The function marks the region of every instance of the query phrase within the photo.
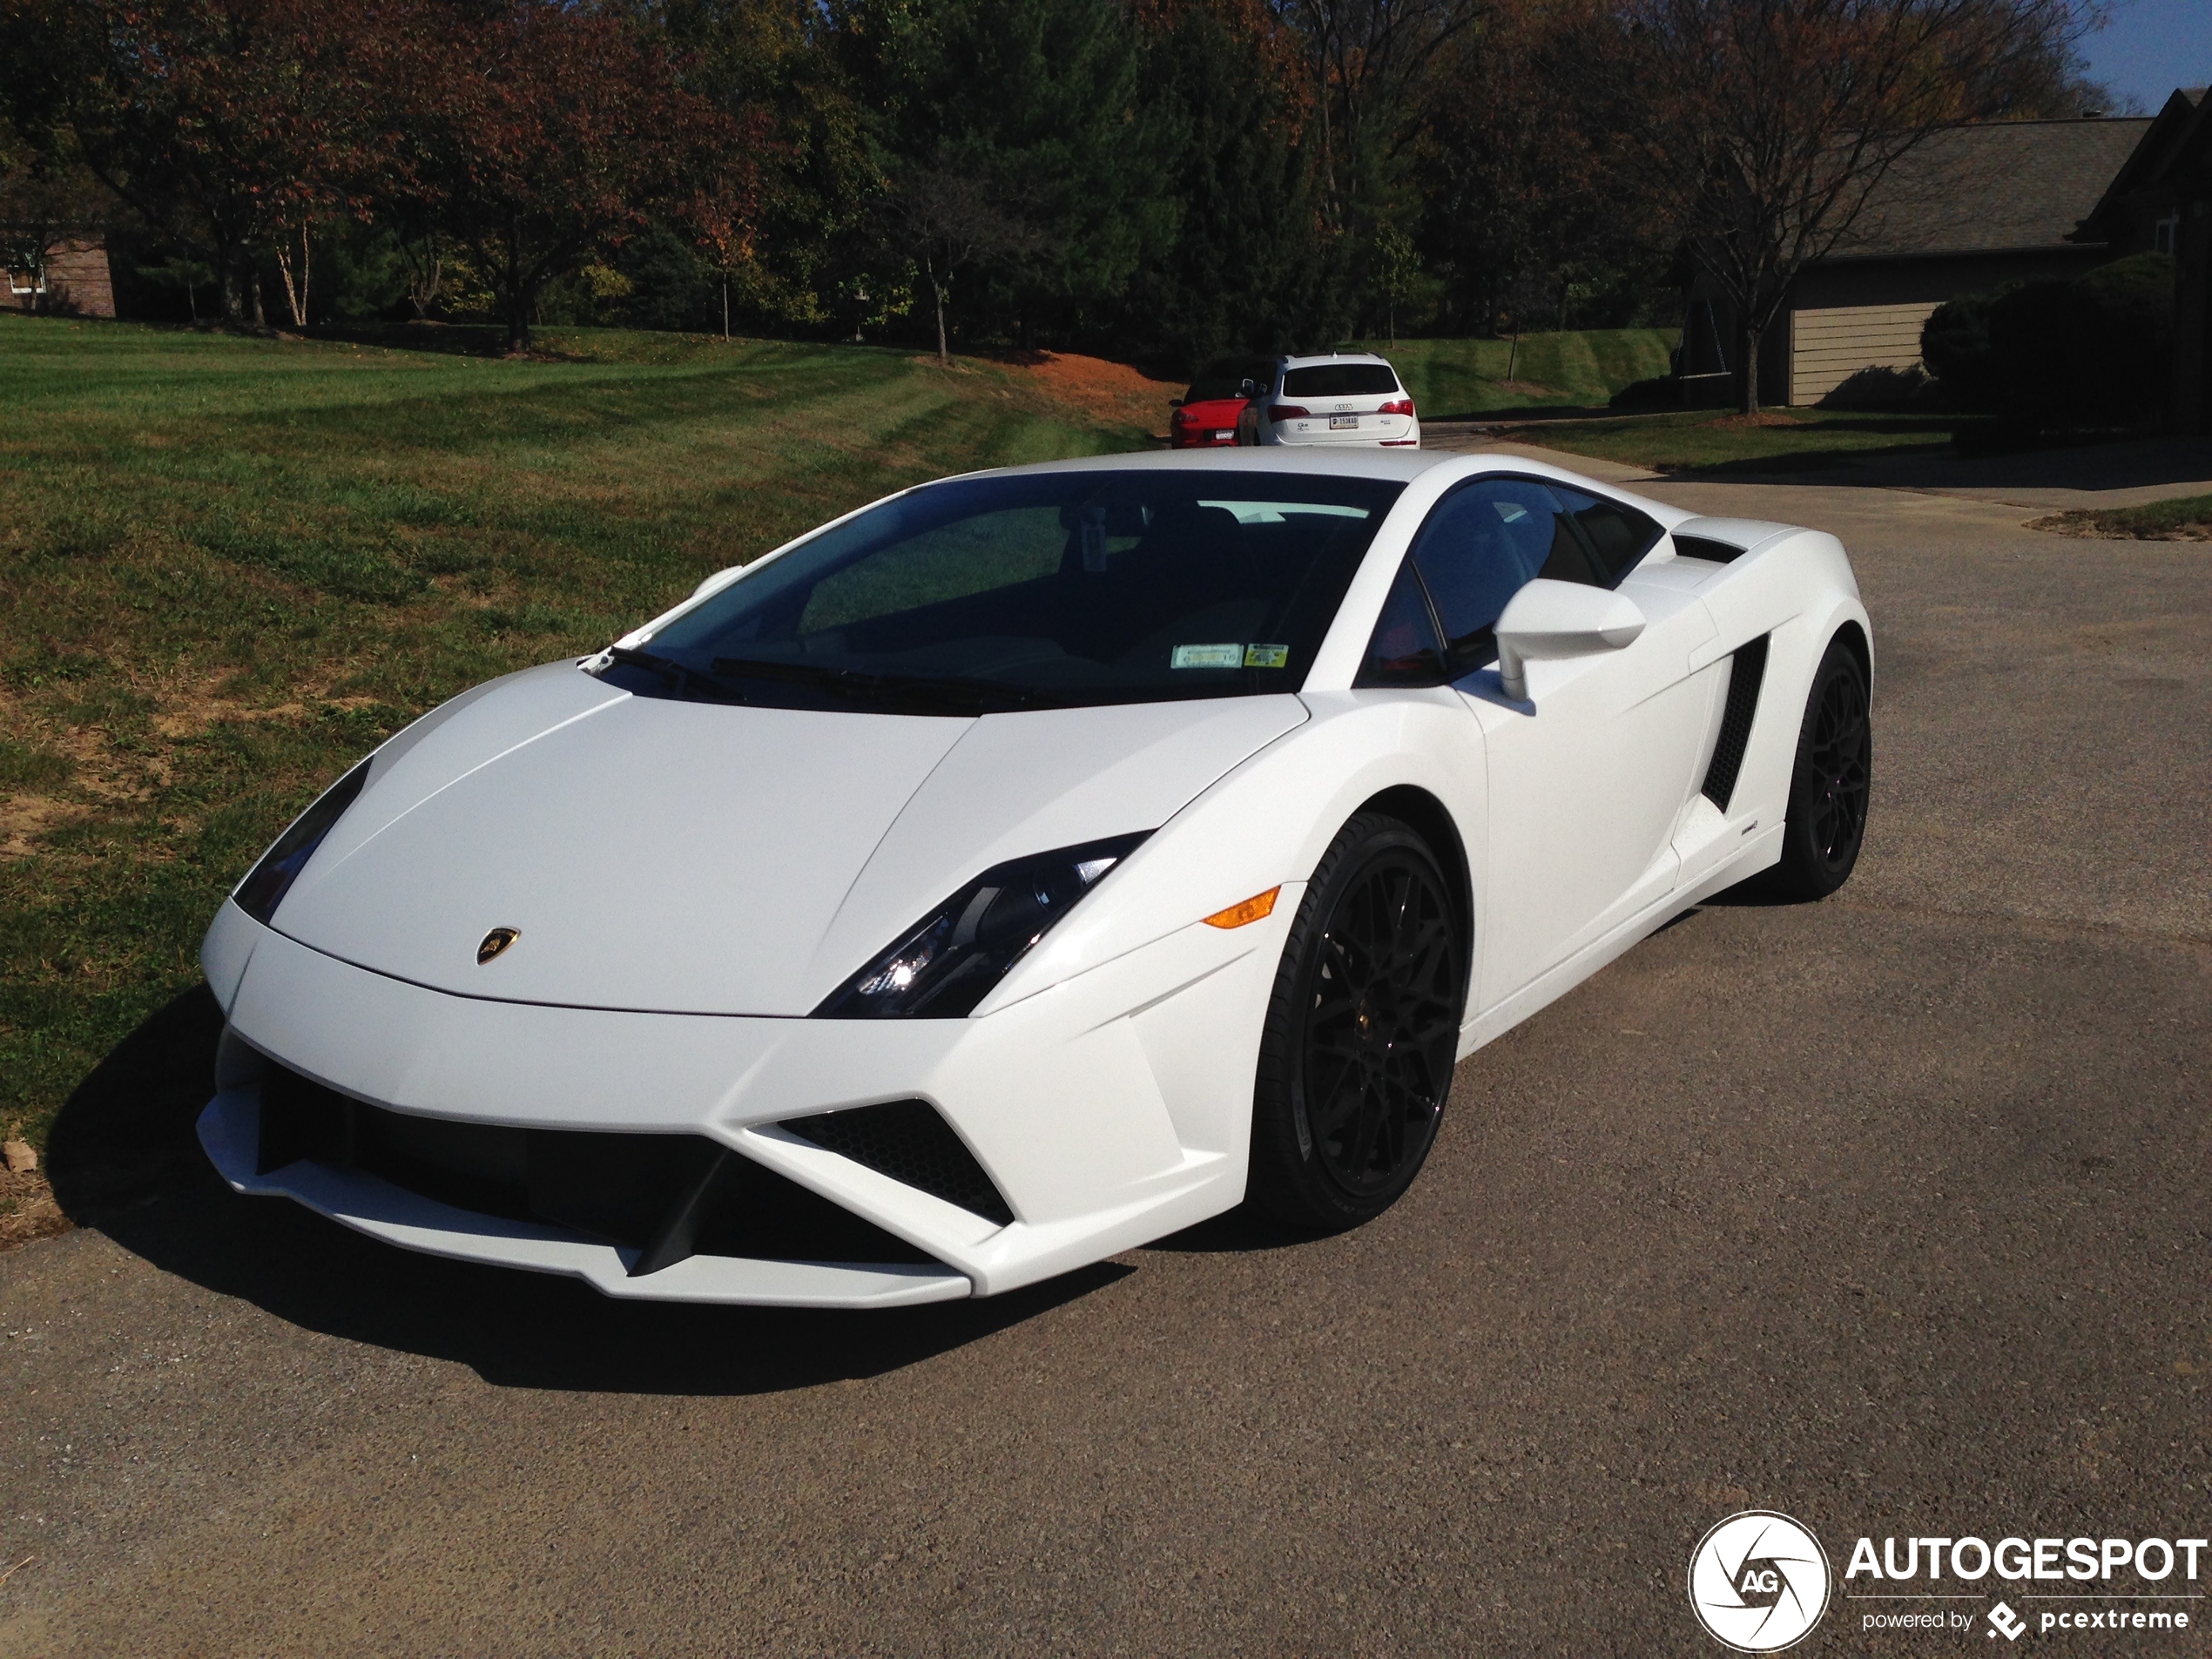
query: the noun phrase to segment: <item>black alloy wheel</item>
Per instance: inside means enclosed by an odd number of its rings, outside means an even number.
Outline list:
[[[1386,1210],[1409,1187],[1432,1146],[1450,1086],[1467,986],[1465,943],[1453,897],[1428,846],[1404,823],[1365,813],[1348,823],[1319,863],[1287,941],[1264,1034],[1256,1091],[1249,1197],[1257,1206],[1294,1225],[1334,1231],[1358,1224]]]
[[[1863,844],[1871,793],[1871,731],[1867,681],[1855,655],[1839,640],[1831,642],[1814,677],[1797,747],[1780,862],[1774,872],[1774,882],[1785,897],[1816,900],[1838,890],[1851,876]]]

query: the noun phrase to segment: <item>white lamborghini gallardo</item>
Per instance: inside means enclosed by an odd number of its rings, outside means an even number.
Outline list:
[[[202,1143],[239,1191],[287,1196],[394,1244],[579,1277],[610,1294],[735,1303],[877,1307],[997,1292],[1094,1261],[1250,1201],[1299,1226],[1337,1230],[1375,1217],[1413,1181],[1433,1140],[1454,1064],[1690,906],[1749,877],[1818,897],[1851,873],[1869,799],[1871,631],[1844,549],[1828,535],[1776,523],[1706,519],[1510,457],[1245,449],[1101,459],[965,476],[906,490],[732,571],[607,649],[479,686],[399,732],[311,805],[222,905],[202,957],[228,1021]]]

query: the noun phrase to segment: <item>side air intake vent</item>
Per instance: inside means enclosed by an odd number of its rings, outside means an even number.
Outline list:
[[[784,1120],[779,1126],[823,1148],[1004,1226],[1014,1219],[1010,1208],[968,1149],[934,1109],[921,1100],[908,1100]]]
[[[1672,538],[1676,552],[1680,556],[1724,563],[1731,562],[1743,554],[1746,550],[1740,546],[1710,537],[1677,533]]]
[[[1763,682],[1769,649],[1769,637],[1760,636],[1734,651],[1719,738],[1701,792],[1723,813],[1727,813],[1746,751]]]

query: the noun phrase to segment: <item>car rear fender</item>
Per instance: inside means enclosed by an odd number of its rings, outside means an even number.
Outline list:
[[[1779,822],[1786,809],[1797,736],[1814,671],[1831,642],[1843,633],[1852,639],[1871,678],[1872,629],[1846,554],[1838,539],[1824,532],[1783,528],[1721,568],[1698,590],[1717,624],[1715,637],[1697,651],[1694,667],[1719,661],[1760,637],[1768,642],[1761,689],[1746,746],[1732,816],[1755,813],[1761,825]],[[1693,521],[1689,534],[1711,521]]]

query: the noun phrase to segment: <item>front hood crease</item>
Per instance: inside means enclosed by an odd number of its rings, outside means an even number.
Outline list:
[[[583,1008],[713,1015],[800,1016],[966,880],[1005,859],[1161,824],[1220,776],[1305,718],[1293,696],[1033,711],[974,719],[745,708],[631,697],[574,671],[562,677],[524,675],[451,717],[380,769],[277,910],[275,927],[300,943],[374,972],[457,995]],[[479,967],[477,943],[499,927],[519,930],[511,948]]]

